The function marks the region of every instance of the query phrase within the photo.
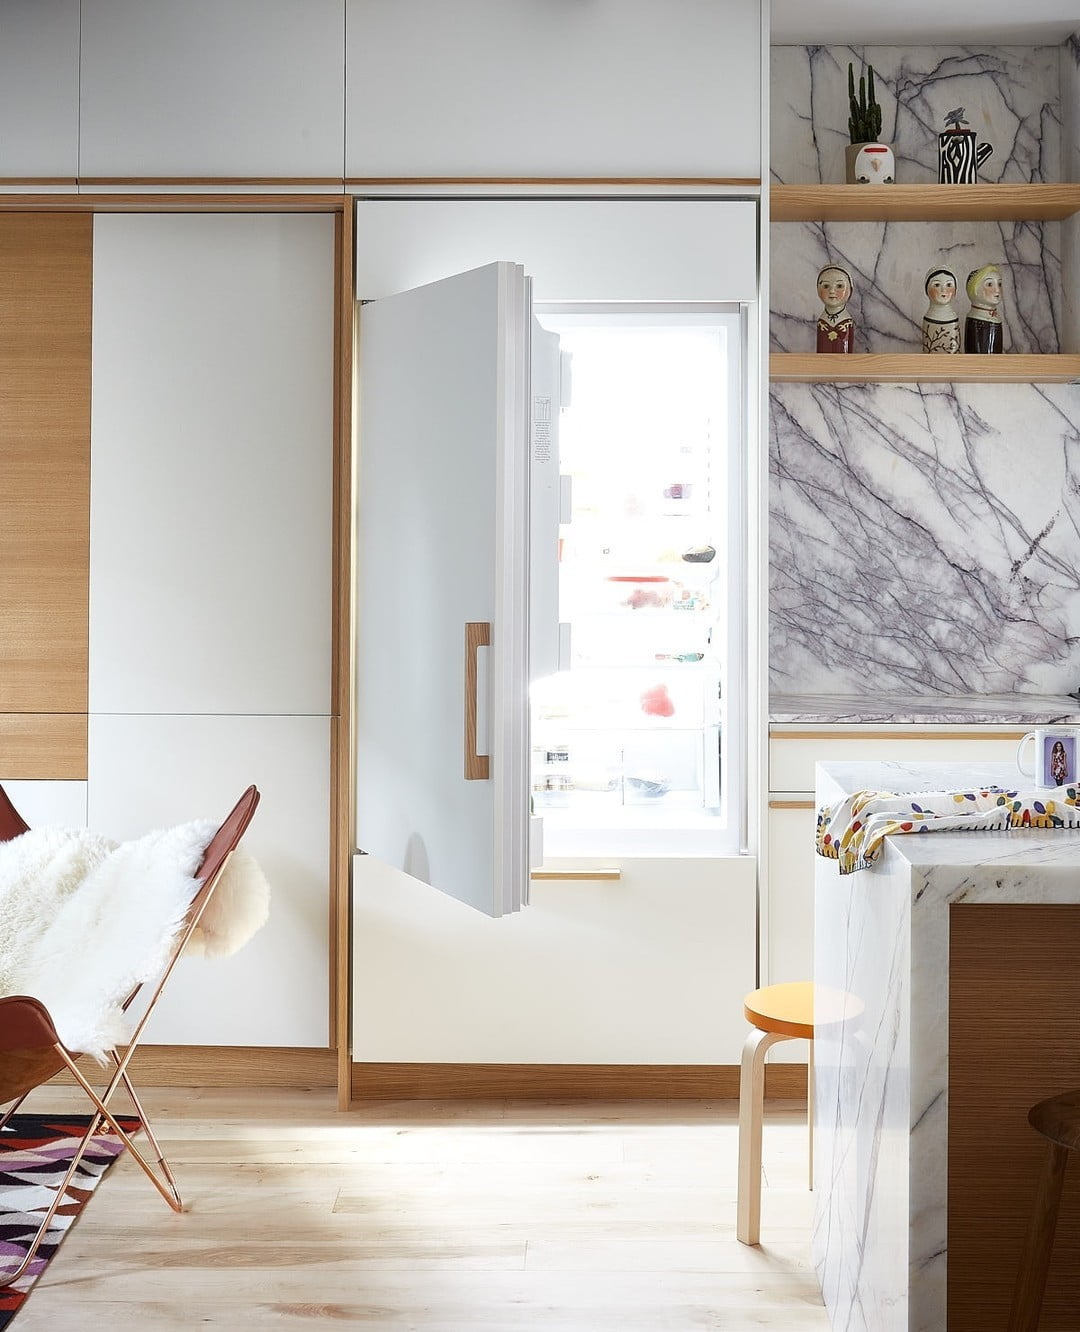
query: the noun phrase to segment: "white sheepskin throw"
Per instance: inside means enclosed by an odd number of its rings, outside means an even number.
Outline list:
[[[120,1007],[137,985],[157,980],[169,959],[198,885],[194,877],[216,826],[205,820],[151,833],[135,841],[116,844],[83,829],[40,828],[0,844],[0,996],[29,995],[43,1002],[65,1047],[100,1059],[129,1037],[134,1022]],[[248,856],[242,857],[234,875],[237,852],[226,866],[204,915],[205,932],[199,951],[217,957],[240,947],[267,919],[269,891],[264,877]]]

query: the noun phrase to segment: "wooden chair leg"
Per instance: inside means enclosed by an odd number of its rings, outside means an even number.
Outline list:
[[[807,1088],[808,1151],[808,1188],[812,1193],[814,1186],[814,1127],[815,1081],[814,1042],[811,1038],[808,1042]]]
[[[737,1239],[745,1245],[758,1245],[760,1232],[761,1175],[761,1150],[764,1092],[765,1055],[771,1046],[790,1037],[754,1028],[744,1043],[741,1065],[739,1113],[739,1149],[737,1199]]]
[[[1037,1332],[1051,1257],[1069,1150],[1051,1140],[1040,1179],[1033,1212],[1026,1237],[1014,1291],[1007,1332]]]

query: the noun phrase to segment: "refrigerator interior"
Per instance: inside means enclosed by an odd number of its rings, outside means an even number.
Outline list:
[[[727,662],[732,659],[729,619],[734,398],[732,318],[695,310],[565,312],[549,306],[536,312],[542,327],[560,338],[562,378],[557,426],[558,470],[565,478],[558,531],[557,619],[567,625],[558,669],[532,681],[532,807],[543,818],[546,855],[628,850],[624,833],[653,833],[645,853],[677,852],[673,837],[683,829],[709,830],[721,841],[729,835],[725,708],[729,701]]]

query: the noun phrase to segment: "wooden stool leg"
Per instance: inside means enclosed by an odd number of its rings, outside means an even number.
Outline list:
[[[808,1042],[807,1088],[808,1150],[808,1189],[813,1192],[814,1184],[814,1121],[815,1087],[814,1043],[811,1038]]]
[[[749,1034],[743,1047],[740,1084],[738,1189],[737,1212],[737,1239],[745,1245],[759,1244],[761,1188],[761,1148],[763,1115],[765,1055],[771,1046],[790,1037],[755,1029]]]
[[[1024,1246],[1014,1291],[1007,1332],[1037,1332],[1056,1228],[1069,1150],[1057,1143],[1050,1141]]]

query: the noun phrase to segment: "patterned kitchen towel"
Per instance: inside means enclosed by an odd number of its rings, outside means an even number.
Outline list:
[[[841,875],[870,867],[878,855],[884,838],[894,834],[965,830],[973,831],[1024,828],[1080,828],[1080,783],[1055,788],[1023,792],[992,787],[963,791],[897,793],[866,790],[853,793],[836,805],[821,808],[817,815],[816,846],[817,854],[838,860]]]

